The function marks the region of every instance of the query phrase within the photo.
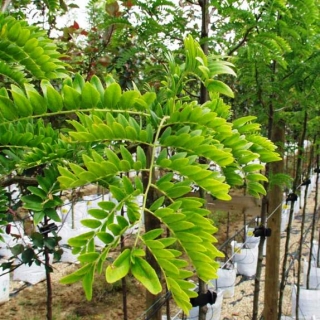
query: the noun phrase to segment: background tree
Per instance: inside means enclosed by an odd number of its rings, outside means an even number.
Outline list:
[[[56,234],[49,236],[47,232],[42,232],[50,219],[56,221],[60,220],[55,210],[57,205],[61,204],[60,198],[53,195],[55,191],[54,180],[52,186],[45,191],[36,187],[37,183],[43,186],[43,179],[34,177],[44,169],[38,166],[34,169],[17,171],[17,166],[26,150],[41,144],[45,141],[45,127],[54,135],[51,125],[46,125],[42,120],[35,124],[32,119],[15,122],[19,118],[25,118],[33,114],[38,116],[45,112],[46,108],[45,100],[38,92],[36,88],[40,80],[48,81],[66,76],[64,64],[59,58],[61,57],[52,41],[47,38],[45,31],[38,28],[29,26],[26,22],[17,20],[10,16],[5,16],[1,14],[0,19],[1,36],[0,69],[2,87],[0,91],[1,125],[0,179],[1,183],[2,203],[6,205],[5,210],[2,206],[1,222],[7,233],[11,235],[11,225],[18,217],[24,221],[24,230],[30,238],[32,245],[17,244],[12,249],[12,258],[18,258],[19,264],[13,259],[1,265],[5,269],[17,268],[22,264],[44,264],[46,269],[47,291],[47,319],[52,319],[52,295],[50,274],[52,270],[50,265],[49,254],[54,254],[59,259],[61,252],[55,249],[59,240]],[[20,190],[21,195],[15,202],[11,201],[10,194],[4,192],[4,187],[10,187],[16,184]],[[17,214],[22,200],[27,202],[24,207],[31,210],[32,222],[28,214],[22,217]],[[45,204],[34,205],[33,195],[25,195],[31,192],[40,193]],[[46,174],[46,185],[50,184],[55,171],[51,169],[50,174]],[[39,226],[39,230],[34,230],[33,223]],[[0,228],[0,236],[5,231]]]
[[[248,1],[246,6],[240,6],[236,0],[231,2],[215,3],[221,15],[231,19],[226,23],[226,19],[218,19],[213,32],[224,46],[223,51],[236,56],[232,60],[236,66],[240,66],[238,71],[239,77],[232,87],[237,93],[233,105],[236,117],[242,114],[259,114],[259,121],[266,124],[266,134],[278,145],[282,148],[285,143],[284,129],[288,127],[285,121],[287,117],[286,112],[296,105],[296,84],[301,81],[302,69],[311,71],[306,78],[313,78],[313,72],[309,68],[309,60],[314,58],[315,53],[314,48],[315,35],[314,31],[317,27],[318,5],[312,1],[308,1],[307,6],[300,1],[278,1],[263,3]],[[269,166],[267,171],[273,187],[265,200],[267,211],[262,212],[262,218],[275,211],[268,223],[273,231],[272,244],[267,246],[266,265],[266,278],[264,312],[265,318],[276,319],[281,316],[281,311],[277,312],[278,298],[278,276],[274,276],[279,273],[279,251],[280,235],[279,231],[281,208],[280,204],[282,200],[279,196],[283,188],[277,179],[277,174],[283,173],[283,164],[275,163]],[[309,102],[308,95],[309,90],[303,88],[298,95],[302,99]],[[258,317],[257,308],[254,312],[254,318]],[[242,32],[237,32],[235,27],[240,28],[240,24]]]

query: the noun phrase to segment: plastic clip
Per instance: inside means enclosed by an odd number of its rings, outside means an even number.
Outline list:
[[[201,293],[197,296],[199,297],[191,298],[190,297],[190,302],[194,308],[198,306],[201,307],[207,305],[208,303],[212,305],[213,304],[215,303],[217,297],[217,293],[213,291],[208,290],[206,293]]]
[[[51,223],[46,225],[45,225],[41,227],[39,227],[39,230],[41,234],[45,234],[49,233],[58,229],[57,225],[55,223]]]
[[[271,235],[271,229],[269,228],[267,228],[263,226],[258,226],[257,228],[256,226],[253,232],[255,237],[259,237],[263,236],[266,237],[270,237]]]

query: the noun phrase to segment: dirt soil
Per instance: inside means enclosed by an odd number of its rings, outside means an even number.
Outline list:
[[[223,320],[252,320],[253,308],[254,279],[247,279],[241,275],[237,275],[235,285],[235,292],[233,298],[224,298],[222,308],[220,319]],[[295,260],[288,274],[286,285],[284,292],[282,310],[282,316],[286,319],[291,319],[292,311],[292,299],[291,295],[292,291],[292,286],[297,283],[298,260]],[[289,256],[293,256],[298,249],[300,238],[302,212],[302,208],[300,211],[293,219],[290,235]],[[308,198],[306,208],[306,224],[305,228],[310,225],[313,215],[315,203],[315,190],[313,190]],[[265,259],[264,257],[262,272],[260,282],[261,287],[260,287],[258,319],[260,319],[264,305],[265,263]],[[309,232],[303,244],[302,251],[302,259],[308,259],[310,247],[310,232]],[[282,261],[284,257],[284,252],[286,237],[286,232],[281,232],[280,255],[281,260],[280,271],[282,267]],[[303,281],[303,267],[302,265],[301,270],[300,284],[302,285]],[[319,234],[320,225],[318,220],[317,228],[316,234]],[[318,193],[318,200],[320,196],[320,190]],[[319,206],[317,208],[319,211]]]
[[[63,285],[59,283],[59,279],[75,270],[79,266],[72,264],[59,262],[53,264],[54,271],[52,274],[53,296],[53,314],[54,320],[64,320],[123,319],[122,296],[122,288],[121,283],[111,284],[106,283],[104,275],[97,275],[94,284],[92,301],[87,301],[83,291],[81,282],[70,285]],[[44,281],[35,285],[29,285],[21,281],[11,281],[10,296],[9,301],[1,305],[0,320],[41,320],[46,319],[46,283]],[[134,279],[129,277],[126,284],[127,290],[127,309],[128,320],[144,319],[143,317],[145,310],[145,289]],[[226,215],[221,215],[217,223],[220,227],[219,233],[215,235],[219,240],[218,244],[223,242],[226,238],[226,225],[223,221]],[[170,301],[172,313],[178,310],[173,301]],[[236,227],[230,226],[230,235]],[[242,219],[241,214],[238,216]],[[234,225],[238,228],[238,224]]]
[[[65,263],[55,263],[53,277],[53,318],[56,320],[73,320],[80,319],[84,320],[99,319],[123,319],[122,300],[122,293],[120,284],[111,285],[106,283],[103,275],[97,277],[94,286],[92,301],[87,301],[84,294],[81,283],[77,283],[70,285],[63,285],[59,283],[59,278],[75,270],[78,266]],[[22,282],[17,283],[13,282],[14,288],[11,288],[11,292],[18,292],[11,296],[9,301],[1,305],[0,320],[39,320],[46,319],[46,288],[45,281],[32,286],[27,286]],[[127,291],[128,301],[127,303],[129,315],[128,319],[138,319],[145,309],[144,290],[133,278],[127,280]]]
[[[113,285],[107,284],[103,275],[97,275],[94,285],[92,301],[87,301],[84,294],[81,283],[77,283],[70,285],[63,285],[59,283],[59,279],[63,276],[70,273],[77,268],[77,265],[64,263],[53,263],[54,273],[52,274],[53,292],[53,320],[66,320],[123,319],[123,310],[122,303],[123,297],[121,283],[117,283]],[[6,302],[1,305],[0,320],[41,320],[46,319],[46,292],[45,281],[32,286],[23,282],[11,281],[10,296],[10,301]],[[244,281],[238,275],[236,291],[235,297],[223,302],[223,307],[221,319],[250,319],[249,314],[251,313],[252,303],[253,281]],[[145,305],[145,291],[139,283],[133,278],[127,278],[127,300],[128,320],[133,320],[144,319]],[[226,223],[226,214],[221,214],[215,221],[219,228],[219,232],[215,235],[218,239],[218,246],[225,241],[227,233]],[[243,216],[240,212],[238,215],[233,215],[229,227],[228,234],[233,235],[243,224]],[[175,314],[177,309],[173,301],[171,301],[171,315]]]

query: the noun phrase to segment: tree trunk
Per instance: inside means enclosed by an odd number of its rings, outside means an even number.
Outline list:
[[[281,320],[282,306],[283,298],[286,279],[286,272],[287,260],[289,253],[289,246],[290,240],[291,228],[293,217],[293,211],[294,203],[292,200],[291,204],[288,224],[286,233],[286,237],[284,257],[282,267],[282,272],[281,276],[280,289],[278,315],[278,319]],[[302,167],[301,169],[303,150],[303,145],[305,138],[306,132],[307,116],[307,112],[305,112],[304,117],[304,123],[303,128],[298,146],[298,152],[296,166],[295,170],[296,174],[294,179],[292,188],[292,192],[295,193],[300,182],[301,178],[301,173]]]
[[[208,42],[207,40],[208,36],[209,16],[209,5],[208,0],[199,0],[199,4],[201,7],[201,18],[202,20],[200,41],[201,45],[201,47],[205,55],[208,55]],[[200,99],[200,103],[202,104],[208,101],[208,92],[205,86],[201,84]]]
[[[202,280],[199,277],[198,282],[198,293],[200,294],[204,294],[207,292],[208,288],[207,284]],[[199,313],[198,320],[206,320],[207,309],[208,309],[206,305],[205,306],[199,307]],[[199,196],[204,199],[205,199],[206,195],[206,192],[202,189],[200,188],[199,192]],[[199,163],[204,163],[202,162],[201,162],[201,158]]]
[[[146,291],[146,309],[148,310],[147,315],[147,319],[150,320],[161,320],[161,307],[159,308],[157,303],[161,297],[161,293],[157,295],[153,295],[148,291]],[[147,212],[145,215],[145,224],[146,232],[156,229],[161,227],[159,220]],[[146,255],[146,259],[158,275],[159,278],[161,278],[161,274],[159,266],[157,262],[149,250],[147,250]]]
[[[264,305],[263,316],[265,320],[276,320],[278,316],[278,299],[279,277],[280,251],[280,234],[281,218],[283,195],[283,191],[281,187],[282,186],[274,185],[269,192],[268,212],[269,218],[267,221],[268,226],[271,230],[271,235],[268,239],[266,249],[266,260]],[[281,155],[283,155],[283,147],[285,140],[285,126],[283,121],[273,122],[271,140],[278,145],[278,150]],[[270,163],[270,173],[274,175],[279,173],[283,173],[284,167],[284,160],[281,161]]]
[[[49,250],[45,245],[44,249],[45,265],[46,275],[46,279],[47,299],[46,304],[47,310],[47,320],[52,320],[52,294],[52,289],[51,272],[50,259]],[[45,215],[44,224],[47,225],[48,223],[48,219]],[[48,239],[48,233],[44,233],[44,239]]]
[[[124,277],[121,279],[122,285],[122,298],[123,316],[123,320],[127,320],[128,319],[127,304],[127,286],[126,277]],[[125,240],[124,236],[121,236],[121,239],[120,244],[121,250],[123,250],[125,246]],[[121,209],[121,216],[124,216],[125,212],[123,206]]]
[[[199,4],[201,7],[201,15],[202,19],[201,32],[201,47],[204,53],[204,54],[208,55],[208,44],[207,40],[208,34],[208,30],[209,20],[208,9],[209,3],[208,5],[208,0],[199,0]],[[200,94],[200,104],[202,104],[208,101],[208,92],[205,86],[201,83]],[[199,315],[198,319],[201,320],[206,320],[207,308],[207,306],[202,306],[204,307],[199,307]],[[208,288],[207,287],[206,283],[204,282],[200,279],[198,279],[199,287],[199,291],[198,289],[199,294],[204,293],[206,293]],[[200,197],[201,197],[205,199],[205,194],[204,190],[200,189]],[[201,158],[200,161],[201,163]]]
[[[318,239],[318,243],[317,258],[317,266],[319,269],[320,265],[320,258],[319,260],[320,252],[320,244],[319,246],[320,242],[320,231],[319,229]]]
[[[309,289],[310,285],[310,277],[311,267],[313,248],[313,240],[315,236],[316,223],[318,214],[318,195],[319,187],[318,189],[319,178],[319,174],[318,170],[319,166],[319,154],[317,154],[316,159],[317,176],[316,177],[315,197],[314,199],[315,201],[313,214],[312,221],[311,237],[310,244],[310,250],[308,263],[307,278],[306,284],[306,288]],[[318,266],[318,254],[317,256],[317,268]]]
[[[147,291],[146,292],[146,310],[148,310],[146,315],[148,320],[161,320],[161,307],[158,306],[158,302],[162,294],[154,295]],[[144,212],[145,224],[145,231],[147,232],[154,229],[161,228],[160,220],[148,212]],[[146,252],[146,259],[151,266],[156,272],[160,280],[161,277],[161,271],[159,266],[156,260],[148,249]],[[154,171],[150,172],[144,171],[142,174],[142,179],[144,187],[148,186],[149,180],[149,176],[151,173],[153,182],[155,183],[155,175]],[[148,193],[146,205],[148,209],[156,199],[156,195],[154,189],[151,188]],[[147,161],[147,167],[151,167],[150,164],[152,153],[152,147],[145,147],[144,151],[146,155]]]
[[[261,278],[263,259],[263,251],[264,245],[266,240],[265,237],[260,237],[258,259],[256,272],[255,279],[254,288],[253,309],[253,313],[252,320],[256,320],[258,319],[259,309],[259,298],[260,290]],[[261,225],[265,225],[266,220],[266,216],[268,201],[268,199],[265,195],[262,199],[261,214],[261,219],[260,223]],[[268,166],[267,165],[266,170],[266,176],[268,176]],[[267,187],[267,184],[264,186]]]
[[[299,319],[299,302],[300,290],[301,272],[301,268],[302,248],[304,239],[305,221],[306,209],[307,201],[308,185],[306,185],[306,187],[304,197],[304,203],[302,211],[302,217],[300,233],[300,237],[297,255],[298,266],[297,275],[297,282],[296,303],[296,309],[295,311],[296,315],[296,319]]]
[[[6,12],[12,0],[2,0],[1,5],[1,12],[4,13]]]

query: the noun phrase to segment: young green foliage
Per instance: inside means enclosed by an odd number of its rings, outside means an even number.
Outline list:
[[[267,180],[260,172],[265,166],[259,162],[279,161],[274,145],[259,135],[260,126],[255,123],[253,118],[244,118],[233,123],[229,120],[231,108],[223,102],[219,95],[232,96],[230,88],[215,78],[221,74],[226,73],[235,75],[231,65],[216,58],[207,59],[198,43],[189,36],[185,41],[185,64],[179,64],[169,55],[167,74],[159,92],[142,93],[136,89],[123,91],[116,82],[109,83],[105,88],[98,78],[94,77],[86,83],[80,75],[65,80],[60,92],[46,80],[41,83],[42,93],[27,85],[25,93],[13,87],[14,94],[12,98],[3,91],[3,96],[9,104],[16,105],[15,114],[10,114],[4,104],[0,104],[0,127],[17,122],[22,127],[19,135],[23,137],[23,128],[27,127],[29,119],[22,121],[22,117],[33,117],[33,121],[41,123],[41,118],[62,113],[73,114],[66,122],[59,135],[52,134],[49,127],[42,126],[41,132],[48,140],[40,143],[38,132],[30,132],[29,140],[39,141],[22,154],[22,160],[15,165],[20,170],[35,164],[58,163],[59,176],[57,180],[62,190],[74,188],[92,183],[96,183],[108,189],[113,200],[99,202],[99,209],[92,209],[88,212],[91,217],[83,220],[82,225],[91,230],[68,240],[74,254],[78,252],[81,268],[63,279],[62,283],[70,283],[81,280],[88,300],[92,297],[92,286],[95,272],[102,272],[110,250],[118,246],[123,235],[131,234],[135,239],[133,248],[123,250],[105,270],[107,282],[116,282],[130,273],[153,294],[161,292],[162,286],[157,274],[144,253],[147,248],[158,263],[163,277],[177,304],[186,312],[191,308],[190,298],[196,295],[188,279],[195,275],[206,281],[215,278],[218,266],[214,259],[223,256],[214,245],[216,241],[213,234],[218,230],[207,217],[210,212],[203,208],[204,201],[192,193],[192,186],[196,184],[217,199],[230,200],[229,189],[233,186],[248,186],[248,192],[258,197],[266,192],[260,182]],[[24,197],[26,207],[34,211],[37,223],[48,212],[44,210],[44,196],[50,192],[45,180],[40,180],[40,188],[31,188],[33,195]],[[211,100],[202,105],[190,98],[184,88],[191,78],[200,79],[209,91]],[[144,214],[153,215],[160,223],[161,227],[144,233]],[[100,253],[96,251],[95,244],[98,239],[106,245]],[[166,238],[165,229],[170,230],[170,237]],[[157,195],[150,204],[151,193]],[[138,196],[142,199],[142,203],[137,201]]]
[[[7,16],[1,13],[0,18],[1,41],[0,48],[0,73],[10,80],[10,82],[15,83],[21,87],[31,78],[40,79],[52,79],[66,77],[64,66],[66,65],[58,58],[62,56],[57,50],[56,46],[52,41],[47,38],[45,30],[41,30],[35,27],[30,26],[24,21],[19,21],[11,16]],[[26,112],[31,110],[27,105],[21,108]],[[14,117],[14,111],[6,110],[11,114],[10,118]],[[30,102],[36,101],[36,97],[32,97]],[[5,101],[1,98],[3,103]]]

